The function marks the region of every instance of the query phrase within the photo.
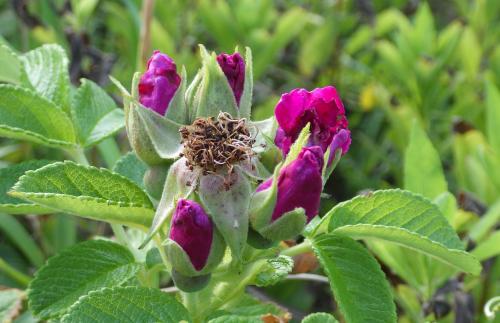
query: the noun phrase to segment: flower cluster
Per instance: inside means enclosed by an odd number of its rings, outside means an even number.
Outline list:
[[[196,290],[206,285],[212,271],[222,260],[227,245],[230,249],[233,260],[240,258],[247,243],[257,247],[255,239],[270,243],[297,236],[314,217],[318,215],[321,195],[324,185],[339,158],[349,150],[351,139],[344,107],[336,89],[332,85],[312,90],[296,89],[282,95],[275,109],[275,116],[267,121],[268,128],[249,120],[250,112],[245,110],[250,106],[252,86],[251,73],[251,61],[246,61],[240,53],[211,55],[202,47],[203,66],[189,86],[185,86],[185,76],[179,75],[175,62],[168,56],[158,51],[154,52],[136,86],[137,100],[132,102],[127,114],[127,129],[137,155],[159,174],[157,168],[165,169],[166,179],[161,176],[148,176],[165,183],[162,194],[149,193],[160,201],[151,235],[163,229],[167,234],[165,249],[172,266],[172,276],[177,286],[186,291]],[[284,161],[277,165],[272,176],[259,184],[254,178],[259,178],[259,152],[280,150]],[[262,149],[265,135],[274,138],[275,148],[268,144]],[[168,164],[157,161],[172,159]],[[274,133],[265,132],[275,128]]]

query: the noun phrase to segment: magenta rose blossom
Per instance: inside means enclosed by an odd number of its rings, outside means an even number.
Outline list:
[[[297,158],[287,166],[281,169],[278,179],[277,190],[277,201],[272,216],[272,221],[276,220],[286,213],[298,208],[304,208],[308,222],[318,214],[320,201],[320,197],[323,186],[322,179],[323,157],[323,150],[317,145],[312,147],[304,147]],[[257,192],[267,189],[272,185],[272,178],[264,182],[257,188]]]
[[[231,55],[224,53],[217,56],[217,61],[227,79],[235,97],[237,104],[239,105],[243,90],[245,77],[245,63],[243,58],[239,53],[235,53]]]
[[[309,123],[311,124],[311,134],[308,146],[318,145],[325,153],[327,149],[333,142],[335,137],[343,131],[341,137],[338,138],[335,144],[342,148],[343,155],[348,151],[350,143],[350,133],[347,129],[348,125],[343,104],[336,90],[333,86],[327,86],[322,88],[317,88],[310,92],[304,89],[295,89],[288,93],[283,94],[275,109],[275,113],[278,124],[278,128],[275,139],[275,143],[282,151],[284,155],[288,154],[291,146],[298,137],[302,129]],[[344,136],[348,135],[348,139]]]
[[[180,199],[177,204],[175,212],[173,216],[170,232],[170,239],[176,242],[186,253],[189,257],[195,269],[200,271],[206,265],[211,249],[213,234],[213,223],[200,204],[190,200]]]
[[[147,64],[147,70],[141,77],[138,87],[139,93],[139,100],[142,105],[153,110],[161,115],[165,115],[169,104],[178,88],[181,82],[181,78],[177,72],[175,62],[167,55],[156,50],[148,61]]]

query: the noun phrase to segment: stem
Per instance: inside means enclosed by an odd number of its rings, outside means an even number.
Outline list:
[[[291,256],[291,257],[308,252],[312,251],[312,246],[309,240],[304,240],[303,242],[299,244],[289,248],[281,252],[282,255]]]
[[[73,149],[71,150],[67,150],[67,154],[76,162],[83,165],[87,166],[91,165],[90,164],[86,156],[85,155],[83,148],[78,147],[78,148]]]
[[[30,281],[31,281],[31,277],[28,276],[11,266],[1,258],[0,259],[0,271],[2,271],[17,282],[25,287],[27,287]]]
[[[300,274],[292,274],[288,275],[286,279],[291,280],[306,280],[324,283],[328,283],[329,285],[329,281],[327,277],[319,275],[307,273],[302,273]]]
[[[111,137],[104,140],[97,145],[97,147],[106,164],[111,169],[120,158],[121,157],[121,153],[117,143],[116,142],[114,138]]]

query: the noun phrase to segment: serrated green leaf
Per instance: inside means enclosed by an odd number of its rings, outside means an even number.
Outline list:
[[[294,263],[292,257],[281,255],[276,258],[270,259],[267,260],[267,263],[263,270],[256,276],[255,280],[255,284],[261,287],[266,286],[273,285],[279,282],[285,278],[293,269]]]
[[[415,120],[411,133],[409,144],[406,149],[405,156],[404,177],[405,189],[417,193],[421,194],[431,199],[435,198],[448,190],[447,186],[447,182],[444,176],[439,155],[424,131]]]
[[[114,288],[107,288],[93,292],[82,298],[70,308],[68,314],[64,316],[62,322],[66,323],[73,322],[158,322],[172,323],[187,322],[191,320],[186,309],[172,296],[162,292],[158,289],[142,287],[116,287]]]
[[[320,235],[312,240],[313,249],[329,279],[333,294],[346,321],[351,323],[364,322],[396,322],[396,310],[389,285],[378,263],[361,244],[346,236],[331,233]]]
[[[8,46],[4,45],[0,45],[0,62],[2,69],[0,72],[0,82],[7,82],[15,84],[20,84],[21,80],[21,67],[22,69],[21,63],[18,57]]]
[[[341,233],[357,239],[368,239],[373,238],[391,242],[421,252],[468,273],[479,274],[481,270],[480,263],[471,255],[463,251],[463,244],[439,210],[436,205],[421,196],[403,190],[378,191],[367,196],[359,196],[349,201],[340,204],[333,208],[326,216],[330,219],[328,231]]]
[[[228,180],[218,174],[208,174],[200,178],[199,193],[200,199],[231,250],[233,257],[238,258],[240,257],[247,239],[248,229],[248,212],[251,193],[251,187],[249,182],[240,169],[235,169]],[[225,184],[227,180],[232,184],[228,188]]]
[[[314,313],[305,317],[302,321],[302,323],[337,323],[338,321],[331,314],[325,313]]]
[[[137,157],[134,152],[130,152],[120,158],[116,163],[113,168],[113,172],[121,175],[129,179],[140,187],[144,189],[144,185],[143,181],[144,175],[148,168],[147,165],[138,158]]]
[[[87,218],[126,225],[143,229],[149,227],[153,218],[154,210],[151,202],[145,192],[128,179],[105,169],[79,165],[68,161],[49,165],[35,171],[28,171],[12,189],[11,195],[48,207]]]
[[[75,303],[78,299],[92,291],[105,287],[113,287],[123,284],[136,274],[140,267],[135,261],[133,256],[128,249],[118,244],[103,240],[91,240],[73,246],[50,259],[45,266],[38,271],[29,286],[28,293],[29,306],[35,315],[43,319],[60,316],[66,312],[71,305]]]
[[[0,290],[0,322],[11,322],[13,318],[19,314],[22,307],[22,301],[24,297],[24,293],[22,291],[15,289],[8,289],[4,290]]]
[[[72,146],[76,143],[75,132],[72,123],[68,116],[54,105],[53,103],[33,92],[22,88],[10,85],[0,85],[0,136],[17,139],[30,141],[45,145],[57,147],[65,147]]]
[[[43,160],[33,160],[20,163],[15,165],[0,169],[0,212],[11,214],[39,214],[50,213],[52,209],[35,204],[7,195],[7,193],[14,185],[23,174],[27,171],[37,169],[51,163],[51,161]]]
[[[71,108],[72,114],[78,134],[81,145],[85,147],[93,145],[106,138],[112,135],[124,127],[124,110],[118,109],[112,98],[102,89],[96,84],[90,80],[82,79],[82,84],[75,93]]]
[[[68,70],[68,59],[63,48],[55,44],[48,44],[37,48],[21,56],[26,75],[32,87],[41,95],[51,101],[66,112],[69,112],[69,94],[70,86]]]

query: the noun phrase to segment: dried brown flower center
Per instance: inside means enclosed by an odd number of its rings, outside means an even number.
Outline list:
[[[234,165],[247,160],[253,155],[252,146],[255,142],[251,135],[246,123],[246,119],[233,119],[229,114],[221,112],[217,118],[212,117],[208,118],[200,118],[195,120],[192,125],[181,127],[180,132],[184,149],[182,154],[187,160],[187,164],[192,168],[197,167],[201,168],[205,174],[210,173],[214,173],[218,170],[225,168],[228,172],[232,171]]]

